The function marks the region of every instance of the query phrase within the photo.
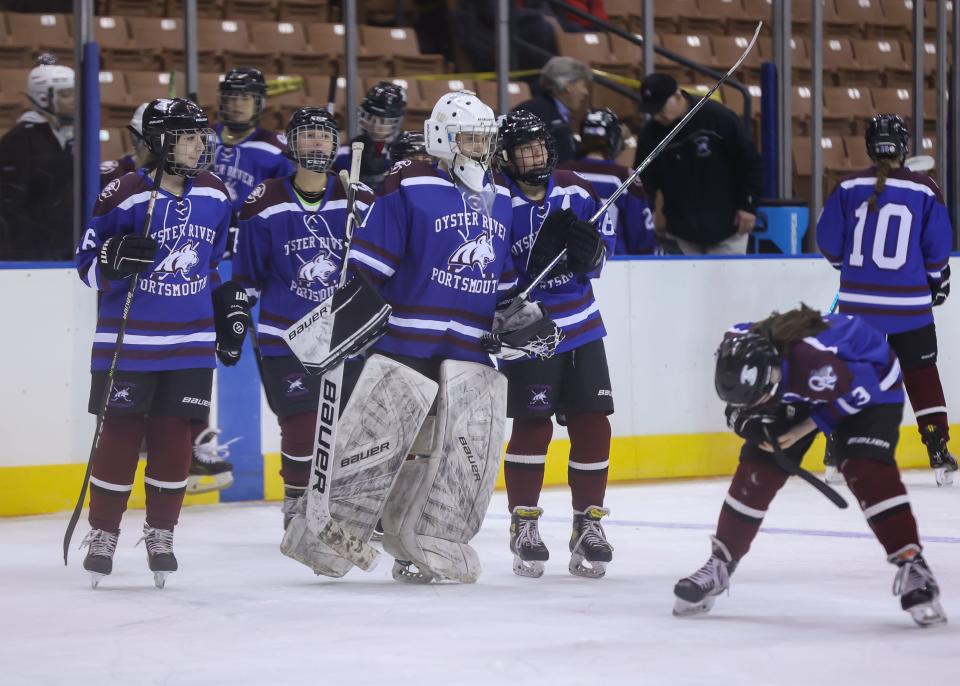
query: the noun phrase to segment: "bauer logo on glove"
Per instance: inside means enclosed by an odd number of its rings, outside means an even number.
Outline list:
[[[553,356],[564,337],[563,332],[549,316],[540,303],[517,299],[505,303],[499,308],[494,320],[494,331],[481,337],[481,345],[485,352],[505,360],[511,360],[527,357],[546,359]]]
[[[246,291],[235,281],[227,281],[212,292],[216,337],[216,355],[225,366],[233,366],[239,361],[243,342],[251,323],[249,312],[249,300]]]

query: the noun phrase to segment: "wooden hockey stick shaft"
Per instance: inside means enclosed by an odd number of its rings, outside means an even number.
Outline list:
[[[768,426],[764,426],[763,430],[768,442],[772,448],[775,460],[780,467],[790,474],[798,476],[811,485],[840,509],[846,509],[848,505],[847,501],[835,490],[796,463],[789,459],[780,445],[777,437],[773,435]]]
[[[139,275],[134,273],[127,291],[113,354],[108,370],[107,379],[100,401],[94,435],[78,499],[68,524],[63,541],[63,551],[64,565],[68,564],[69,546],[75,529],[81,515],[92,469],[93,460],[101,438],[106,410],[113,387],[114,379]],[[155,176],[155,182],[149,198],[143,226],[139,235],[143,237],[148,237],[156,201],[163,177],[165,163],[170,150],[173,136],[166,136]]]
[[[748,45],[738,60],[727,72],[687,113],[670,131],[630,175],[603,204],[588,221],[592,224],[599,220],[608,209],[630,186],[686,125],[689,121],[705,104],[711,97],[737,70],[750,53],[757,41],[763,25],[762,21],[757,24],[754,34]],[[568,251],[564,248],[557,255],[533,280],[529,286],[521,292],[519,299],[524,300],[528,299],[530,294],[560,262]]]

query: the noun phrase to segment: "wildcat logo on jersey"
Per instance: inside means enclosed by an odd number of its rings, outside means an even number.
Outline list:
[[[306,386],[305,379],[305,374],[301,372],[297,372],[286,376],[282,380],[286,386],[285,391],[285,396],[292,397],[301,396],[310,392]]]
[[[702,135],[694,138],[693,142],[696,146],[696,155],[699,157],[709,157],[711,154],[710,141],[708,136]]]
[[[172,250],[160,263],[154,271],[158,279],[162,280],[168,276],[178,274],[183,278],[187,279],[190,271],[199,264],[200,259],[197,250],[192,241],[188,241]]]
[[[102,189],[99,199],[104,200],[112,196],[114,192],[118,190],[120,185],[120,179],[114,179]]]
[[[322,285],[327,285],[334,274],[339,272],[340,267],[339,262],[332,252],[321,250],[310,262],[304,262],[298,270],[297,279],[300,284],[308,287],[311,283],[316,282]]]
[[[252,190],[246,199],[244,203],[253,203],[263,196],[265,189],[265,184],[261,183]]]
[[[551,390],[551,386],[547,385],[530,385],[526,388],[530,394],[530,398],[527,404],[527,408],[531,410],[544,410],[549,409],[550,405],[549,394]]]
[[[812,371],[809,378],[808,383],[809,387],[816,392],[822,392],[828,390],[834,390],[838,379],[833,367],[828,365]]]
[[[136,384],[130,382],[118,383],[113,384],[110,394],[109,404],[112,406],[128,406],[132,405],[134,401],[132,395],[135,388]]]
[[[482,275],[487,266],[497,258],[493,245],[492,231],[487,230],[472,240],[462,233],[464,241],[451,255],[448,259],[448,267],[459,273],[466,269],[477,267]]]

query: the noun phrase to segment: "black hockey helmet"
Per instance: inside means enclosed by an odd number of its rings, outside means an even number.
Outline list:
[[[398,84],[387,81],[381,81],[372,87],[366,94],[359,107],[358,114],[359,124],[362,130],[375,142],[391,142],[396,138],[400,131],[405,111],[406,101],[404,89]]]
[[[258,69],[250,67],[239,67],[229,70],[218,86],[218,117],[230,131],[243,132],[257,125],[264,109],[267,90],[267,86],[262,72]],[[240,98],[253,97],[254,106],[250,116],[243,116],[238,113]]]
[[[340,130],[332,114],[324,108],[309,106],[298,109],[293,113],[285,131],[290,155],[299,166],[310,171],[324,172],[330,169],[337,154],[339,146]],[[323,145],[327,141],[330,145]]]
[[[909,134],[905,121],[897,114],[878,114],[873,117],[868,124],[865,136],[866,149],[871,160],[876,161],[883,159],[894,159],[902,162],[907,156]]]
[[[773,370],[780,368],[781,357],[776,347],[768,338],[756,333],[748,333],[738,336],[725,338],[718,348],[716,354],[715,386],[718,396],[725,402],[736,407],[751,407],[768,394],[775,394],[779,381],[773,381]]]
[[[580,131],[581,140],[580,149],[581,155],[596,151],[604,153],[611,159],[617,158],[623,150],[625,144],[620,118],[609,108],[593,108],[588,111],[581,124]]]
[[[389,155],[392,162],[395,162],[407,159],[415,155],[429,156],[426,150],[425,138],[423,132],[407,131],[402,131],[395,141],[389,145]]]
[[[152,100],[142,114],[142,136],[149,150],[158,159],[163,159],[165,171],[180,176],[192,178],[212,163],[215,140],[207,116],[201,108],[191,101],[181,98]],[[161,158],[166,145],[166,157]]]
[[[549,129],[539,117],[525,110],[516,110],[505,115],[499,127],[499,144],[497,153],[502,171],[512,179],[534,185],[546,184],[557,165],[558,159],[555,141]],[[543,142],[545,153],[540,164],[532,165],[535,161],[529,153],[525,172],[520,172],[516,153],[518,149],[528,143],[537,141]]]

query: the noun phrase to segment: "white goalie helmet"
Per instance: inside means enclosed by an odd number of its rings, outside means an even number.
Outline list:
[[[454,91],[443,95],[437,102],[424,126],[427,153],[445,162],[452,173],[472,191],[482,191],[484,179],[495,151],[498,127],[494,111],[481,101],[475,93],[468,91]]]
[[[27,96],[37,110],[54,118],[59,126],[67,126],[73,124],[74,114],[72,107],[67,111],[59,111],[57,93],[64,90],[73,90],[75,83],[75,77],[74,70],[67,66],[55,64],[42,64],[30,70],[27,80]]]

